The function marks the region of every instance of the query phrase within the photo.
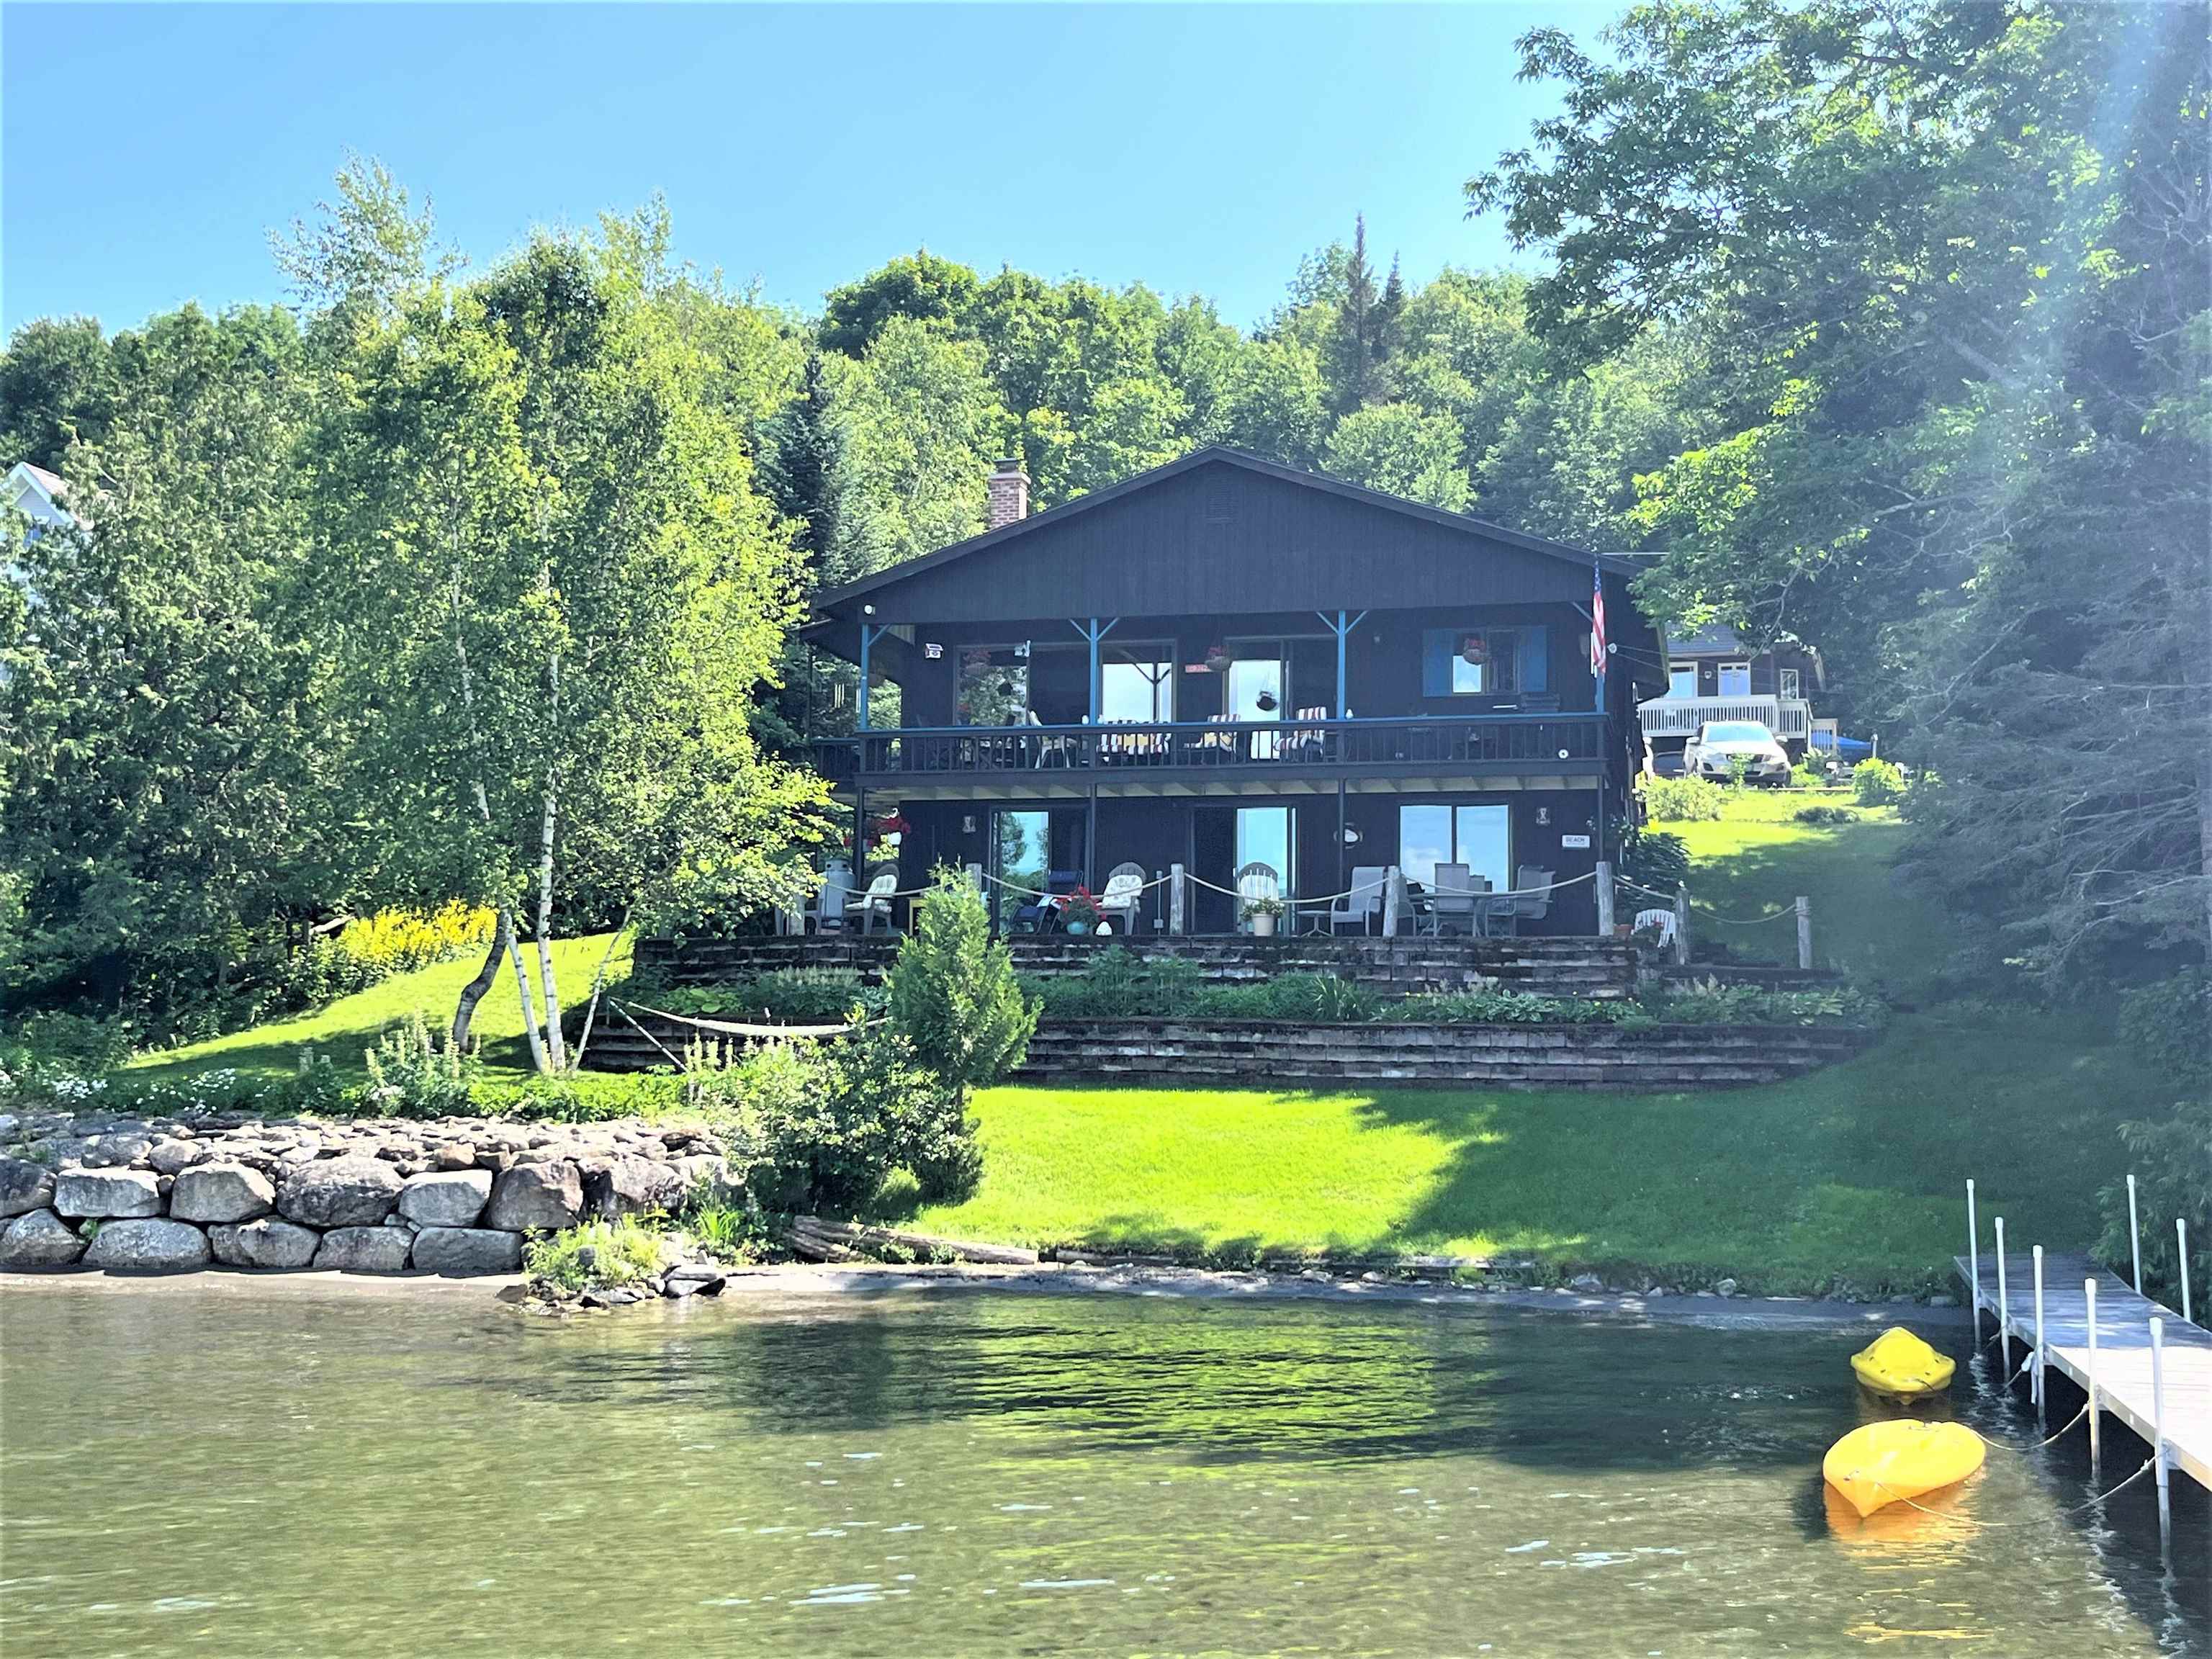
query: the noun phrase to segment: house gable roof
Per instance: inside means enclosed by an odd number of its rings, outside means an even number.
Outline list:
[[[1594,562],[1622,579],[1637,575],[1639,568],[1626,562],[1319,474],[1288,466],[1218,444],[1210,446],[1075,500],[822,592],[814,602],[817,614],[839,611],[864,598],[981,554],[1012,546],[1023,538],[1060,529],[1084,517],[1205,467],[1223,467],[1388,512],[1469,537],[1587,568]]]

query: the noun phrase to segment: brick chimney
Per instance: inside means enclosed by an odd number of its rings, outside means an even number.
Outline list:
[[[1000,459],[988,480],[987,528],[993,531],[1027,517],[1028,511],[1030,480],[1018,457]]]

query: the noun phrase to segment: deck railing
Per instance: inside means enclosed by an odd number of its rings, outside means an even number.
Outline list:
[[[1544,763],[1595,762],[1601,750],[1599,715],[1585,712],[1338,720],[1305,719],[1245,722],[1115,722],[1099,725],[919,728],[873,731],[813,744],[814,768],[832,782],[888,774],[977,774],[1073,769],[1092,773],[1151,769],[1224,769],[1247,772],[1292,766],[1360,769],[1406,766],[1534,767]]]
[[[1710,721],[1748,721],[1765,725],[1778,740],[1808,740],[1811,729],[1810,705],[1804,700],[1763,694],[1709,697],[1663,697],[1642,702],[1638,706],[1642,729],[1646,737],[1695,737],[1702,724]]]

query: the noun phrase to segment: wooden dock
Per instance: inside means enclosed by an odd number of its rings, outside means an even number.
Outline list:
[[[2091,1377],[2086,1279],[2097,1280],[2095,1383],[2100,1413],[2117,1418],[2148,1443],[2154,1437],[2149,1318],[2163,1318],[2164,1427],[2168,1465],[2212,1490],[2212,1334],[2136,1291],[2082,1255],[2044,1254],[2044,1351],[2045,1365],[2087,1389]],[[2036,1329],[2033,1264],[2031,1254],[2008,1250],[2003,1263],[2009,1316],[2003,1322],[2020,1355],[2034,1351]],[[1982,1256],[1976,1305],[1995,1315],[1999,1310],[1998,1267],[1994,1255]],[[1962,1280],[1972,1274],[1966,1257],[1954,1258]]]

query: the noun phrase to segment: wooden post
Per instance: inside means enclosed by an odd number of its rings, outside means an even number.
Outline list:
[[[2044,1258],[2043,1247],[2039,1243],[2032,1248],[2033,1278],[2035,1333],[2030,1391],[2040,1420],[2044,1420],[2046,1408],[2045,1388]]]
[[[1395,864],[1386,868],[1382,924],[1382,934],[1386,939],[1396,936],[1401,918],[1401,897],[1403,889],[1400,866]]]
[[[2179,1271],[2182,1316],[2185,1322],[2193,1323],[2193,1312],[2191,1303],[2191,1275],[2186,1218],[2176,1217]]]
[[[1795,900],[1798,965],[1801,969],[1809,971],[1814,966],[1809,899],[1808,896],[1800,895]]]
[[[1186,890],[1186,872],[1184,865],[1178,862],[1170,865],[1169,930],[1172,935],[1182,936],[1187,932]]]
[[[1595,864],[1595,888],[1596,897],[1597,933],[1601,939],[1611,939],[1614,930],[1614,909],[1613,867],[1611,861],[1601,860]]]
[[[2149,1321],[2153,1419],[2153,1454],[2161,1536],[2163,1540],[2170,1533],[2171,1521],[2167,1453],[2164,1431],[2163,1376],[2164,1320],[2154,1316]]]
[[[1691,961],[1691,945],[1689,927],[1689,903],[1686,888],[1678,888],[1674,902],[1675,955],[1678,964],[1686,965]]]
[[[2142,1277],[2137,1203],[2137,1179],[2132,1172],[2126,1176],[2134,1287],[2139,1296],[2142,1291]]]
[[[1996,1239],[2001,1353],[2002,1367],[2002,1381],[2008,1389],[2013,1377],[2010,1354],[2008,1293],[2003,1218],[2000,1215],[1995,1218],[1994,1227]]]
[[[1969,1230],[1970,1303],[1975,1338],[1978,1344],[1980,1307],[1978,1267],[1978,1237],[1976,1211],[1975,1182],[1972,1177],[1966,1181],[1967,1217]]]
[[[2094,1477],[2100,1461],[2100,1434],[2099,1395],[2097,1377],[2098,1335],[2097,1317],[2097,1282],[2093,1276],[2084,1281],[2087,1334],[2087,1378],[2088,1441]]]

